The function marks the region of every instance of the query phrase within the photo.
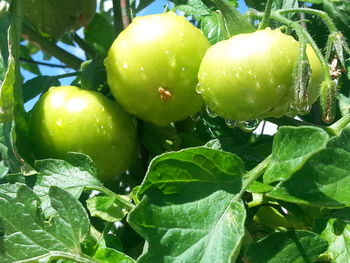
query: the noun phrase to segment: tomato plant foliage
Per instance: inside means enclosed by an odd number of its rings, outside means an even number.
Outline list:
[[[243,1],[227,0],[173,0],[164,9],[164,13],[135,19],[139,12],[157,0],[62,1],[0,0],[0,263],[58,262],[62,263],[205,262],[271,263],[350,262],[350,92],[349,32],[350,6],[347,0],[245,0],[250,9],[243,15],[236,9]],[[53,75],[41,72],[43,66],[57,66],[69,69],[68,73]],[[77,47],[85,54],[86,62],[61,47],[63,43],[69,47]],[[51,64],[52,56],[61,61],[60,65]],[[278,127],[277,132],[266,131],[273,124]],[[64,81],[66,77],[74,77],[68,87]],[[38,61],[38,54],[42,54],[45,61]],[[26,70],[36,75],[29,79]]]

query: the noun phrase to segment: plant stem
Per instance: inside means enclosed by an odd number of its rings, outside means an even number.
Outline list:
[[[75,71],[77,72],[68,73],[59,75],[52,76],[53,78],[58,79],[70,77],[79,75],[83,72],[79,71]]]
[[[251,183],[252,183],[257,179],[260,177],[260,176],[266,169],[269,165],[271,161],[271,155],[268,156],[268,157],[251,170],[245,174],[244,178],[245,178],[244,182],[243,183],[242,188],[238,195],[237,194],[237,198],[240,198],[244,193]]]
[[[338,32],[338,31],[335,25],[332,20],[326,12],[314,9],[308,8],[290,8],[292,9],[287,9],[279,10],[278,13],[282,15],[284,14],[293,13],[304,13],[312,15],[319,16],[324,22],[328,28],[330,32],[331,33]]]
[[[83,61],[70,53],[59,47],[53,42],[43,37],[24,23],[23,26],[22,30],[22,34],[26,36],[30,40],[36,42],[43,49],[67,65],[67,67],[74,68],[72,69],[78,70],[80,67],[80,65]]]
[[[119,35],[120,32],[130,24],[130,19],[129,19],[127,3],[125,0],[113,0],[114,25],[116,36]]]
[[[116,201],[121,205],[125,207],[130,210],[134,207],[134,205],[126,200],[121,196],[117,194],[105,187],[101,186],[102,187],[96,186],[89,186],[85,188],[89,190],[96,190],[102,193],[103,193],[108,196],[115,198]]]
[[[271,14],[272,6],[274,0],[268,0],[265,8],[264,15],[260,24],[259,25],[258,30],[264,29],[270,25],[270,18]]]
[[[326,126],[326,130],[330,133],[336,136],[339,136],[341,132],[350,122],[350,113],[344,116],[340,119],[331,125],[327,127]]]
[[[20,56],[20,61],[26,63],[28,63],[40,65],[51,67],[66,68],[68,67],[66,65],[54,64],[38,61],[36,61],[34,60],[21,57]]]
[[[73,33],[72,36],[73,39],[78,45],[88,56],[92,58],[96,57],[96,53],[94,49],[93,49],[82,39],[77,35],[79,34]]]
[[[130,23],[130,19],[128,13],[128,1],[126,0],[120,0],[121,13],[122,17],[123,27],[126,28]]]
[[[75,262],[78,263],[97,263],[99,262],[91,258],[84,255],[80,255],[68,253],[67,252],[55,251],[54,251],[49,252],[49,253],[35,257],[29,259],[21,260],[16,261],[16,263],[29,263],[42,262],[42,260],[45,260],[45,262],[50,262],[53,260],[57,260],[62,259]]]

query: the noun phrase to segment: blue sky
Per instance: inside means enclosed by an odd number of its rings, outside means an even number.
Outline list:
[[[141,16],[152,14],[162,13],[165,7],[169,2],[165,0],[157,0],[136,15]],[[44,66],[39,66],[40,70],[43,75],[59,75],[71,72],[74,70],[61,68]],[[58,43],[61,47],[67,50],[67,51],[84,60],[86,59],[83,51],[79,48],[66,45],[62,43]],[[43,52],[38,52],[32,57],[36,61],[42,61],[53,64],[61,64],[63,65],[60,61],[53,57],[48,61],[43,61]],[[27,71],[22,70],[22,74],[25,81],[37,76]],[[243,13],[247,11],[247,8],[243,0],[239,0],[239,6],[238,10]],[[73,81],[74,77],[60,79],[61,85],[69,85]],[[31,108],[38,98],[34,98],[34,99],[28,102],[25,106],[26,110],[32,109]],[[111,8],[112,0],[108,0],[110,1],[105,1],[105,9]],[[83,38],[83,30],[81,29],[77,32]],[[99,0],[96,1],[99,3]]]

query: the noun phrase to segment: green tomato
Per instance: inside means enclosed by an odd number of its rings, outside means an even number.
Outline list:
[[[292,37],[284,34],[277,30],[266,29],[250,33],[237,35],[213,45],[207,52],[200,66],[199,75],[199,91],[208,107],[219,116],[230,120],[245,121],[257,118],[261,119],[269,117],[281,117],[287,113],[294,99],[293,76],[293,70],[298,57],[299,47],[299,42]],[[312,71],[311,82],[309,88],[309,101],[310,105],[316,101],[319,95],[319,88],[323,78],[321,65],[313,50],[308,45],[307,52]]]
[[[53,158],[66,159],[68,152],[80,152],[89,155],[96,165],[99,178],[103,181],[107,181],[125,171],[131,163],[135,156],[137,143],[137,133],[135,123],[131,117],[121,109],[116,103],[97,92],[84,90],[71,86],[61,86],[59,87],[52,87],[41,97],[32,110],[29,125],[28,135],[33,151],[37,158]]]
[[[210,44],[201,31],[195,27],[183,17],[177,16],[174,12],[169,13],[138,17],[117,37],[110,49],[105,61],[109,86],[114,97],[125,110],[143,120],[163,127],[171,122],[182,120],[199,111],[203,103],[200,95],[196,93],[197,76],[200,63]]]
[[[41,32],[57,39],[67,32],[76,30],[81,27],[88,24],[88,23],[94,16],[96,8],[96,0],[23,0],[23,8],[24,18],[28,21]]]

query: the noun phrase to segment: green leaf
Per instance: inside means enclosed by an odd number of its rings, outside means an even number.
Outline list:
[[[297,8],[298,6],[298,1],[296,0],[274,0],[272,6],[272,10],[279,9]],[[267,1],[265,0],[245,0],[247,6],[258,10],[260,11],[264,11]],[[319,1],[323,1],[321,0],[307,0],[307,2]],[[302,1],[304,0],[299,0]]]
[[[13,120],[14,116],[13,109],[15,101],[14,98],[14,86],[16,78],[15,67],[15,60],[11,57],[9,60],[8,68],[7,69],[4,80],[1,84],[0,91],[0,122],[9,122]]]
[[[15,147],[14,142],[14,122],[8,122],[6,123],[0,123],[0,151],[3,162],[6,167],[8,167],[8,170],[13,173],[20,172],[23,164],[23,159],[22,161]]]
[[[38,170],[39,173],[36,179],[35,185],[33,189],[42,199],[43,205],[43,209],[45,210],[49,208],[48,197],[48,193],[51,186],[58,186],[67,191],[76,198],[78,199],[85,187],[103,187],[102,183],[97,178],[96,173],[96,169],[89,157],[85,155],[76,153],[69,153],[69,162],[55,159],[49,159],[39,160],[35,162],[35,166]]]
[[[49,190],[49,196],[51,205],[57,212],[57,216],[55,215],[51,218],[52,226],[48,229],[59,233],[59,239],[62,243],[69,244],[70,250],[72,252],[80,253],[80,244],[85,238],[89,234],[90,224],[87,213],[81,203],[73,196],[72,196],[67,192],[62,189],[55,186],[51,186]]]
[[[269,184],[276,181],[284,181],[288,179],[305,164],[308,159],[318,152],[325,148],[329,137],[325,131],[319,128],[313,127],[280,127],[274,138],[271,163],[264,173],[264,183]]]
[[[272,186],[264,184],[260,182],[256,181],[253,182],[253,183],[248,186],[247,191],[251,193],[265,193],[270,191],[274,188]]]
[[[106,221],[111,222],[115,222],[120,220],[124,218],[124,216],[128,213],[129,209],[126,207],[121,206],[118,202],[115,201],[115,198],[107,196],[96,196],[89,198],[87,201],[87,207],[90,212],[91,216],[99,217],[100,218]]]
[[[250,33],[256,31],[255,27],[251,25],[248,21],[238,10],[227,3],[223,0],[211,0],[217,7],[223,15],[224,23],[226,31],[226,38],[228,38],[234,35],[245,33]]]
[[[350,250],[349,252],[350,244],[350,226],[349,222],[347,222],[334,218],[328,220],[326,227],[321,234],[321,236],[324,240],[328,241],[329,245],[327,253],[331,258],[333,263],[341,263],[350,261]]]
[[[128,256],[116,250],[109,248],[101,248],[99,249],[98,249],[93,257],[95,259],[99,262],[104,263],[136,263],[136,261]]]
[[[50,87],[55,86],[60,86],[60,82],[55,77],[49,76],[39,76],[34,78],[33,78],[25,82],[23,86],[23,98],[25,102],[26,102],[32,99],[38,95],[42,93],[47,91]]]
[[[183,262],[226,262],[235,260],[240,250],[241,241],[244,233],[245,209],[239,198],[243,192],[242,186],[244,170],[242,161],[236,156],[232,154],[204,147],[185,149],[177,152],[167,153],[157,157],[151,163],[146,177],[138,193],[145,193],[143,200],[128,214],[128,222],[147,242],[146,250],[140,258],[138,262],[160,262],[176,260]]]
[[[210,13],[210,9],[201,1],[203,0],[188,0],[186,4],[181,4],[176,6],[177,9],[185,13],[185,16],[193,16],[197,18],[199,18],[202,16],[209,15]]]
[[[241,177],[244,172],[243,163],[240,158],[233,154],[212,149],[205,147],[198,147],[196,148],[189,148],[176,152],[166,153],[155,158],[151,162],[146,176],[138,193],[140,195],[142,194],[151,187],[156,187],[167,193],[175,192],[184,185],[191,182],[205,182],[209,184],[214,183],[221,183],[226,184],[241,181]]]
[[[10,5],[9,5],[8,1],[1,1],[2,6],[0,20],[0,40],[1,38],[0,45],[0,84],[2,84],[5,78],[5,75],[7,70],[9,57],[8,36],[8,30],[10,26],[11,22],[11,18],[10,16],[9,9]]]
[[[200,27],[204,34],[212,45],[225,39],[226,38],[225,33],[225,28],[223,22],[223,18],[221,14],[216,12],[210,12],[210,14],[205,16],[201,17],[200,22]]]
[[[137,207],[128,214],[128,223],[147,241],[147,249],[138,260],[138,262],[170,262],[174,261],[183,262],[201,263],[224,262],[234,262],[240,250],[241,241],[244,233],[245,210],[243,205],[240,201],[236,200],[236,195],[240,191],[241,185],[238,181],[231,185],[215,183],[210,184],[206,183],[194,183],[188,184],[179,192],[175,194],[165,194],[155,189],[149,190]]]
[[[276,186],[272,191],[267,194],[270,197],[294,203],[305,204],[316,206],[331,207],[337,207],[350,206],[350,128],[346,128],[339,137],[335,137],[328,143],[327,148],[313,155],[306,164],[288,180]]]
[[[326,251],[328,245],[326,241],[316,234],[312,232],[304,231],[288,231],[286,232],[281,232],[273,233],[258,242],[251,245],[246,252],[245,256],[250,263],[297,263],[314,262],[318,256]]]
[[[84,30],[85,37],[85,41],[101,55],[105,56],[107,53],[109,49],[115,38],[115,34],[114,29],[111,23],[109,23],[105,17],[98,13],[96,13],[94,17],[90,23],[89,24],[88,28]]]
[[[339,103],[339,107],[341,114],[341,116],[345,116],[345,115],[349,114],[350,104],[350,99],[349,97],[342,95],[344,94],[340,94],[338,95]]]
[[[71,252],[69,253],[80,254],[80,244],[89,232],[89,224],[88,217],[80,202],[63,190],[55,187],[51,188],[49,193],[52,206],[56,211],[55,215],[46,222],[40,208],[40,199],[34,192],[24,185],[18,187],[17,196],[8,195],[0,191],[0,209],[2,212],[0,215],[0,225],[4,233],[3,243],[0,243],[0,255],[3,263],[11,263],[20,260],[30,259],[48,254],[52,251]]]
[[[97,91],[101,85],[103,85],[107,83],[106,76],[106,72],[104,68],[103,61],[100,59],[92,59],[94,60],[87,61],[82,64],[81,84],[81,88],[87,90],[93,90]]]

